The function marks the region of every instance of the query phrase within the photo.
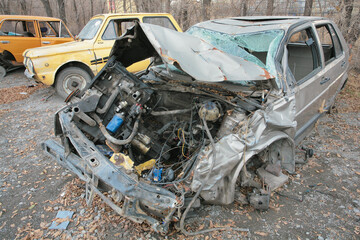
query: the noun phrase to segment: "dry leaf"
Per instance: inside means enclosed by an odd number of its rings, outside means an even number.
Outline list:
[[[267,236],[270,234],[267,232],[256,231],[255,234],[266,237]]]

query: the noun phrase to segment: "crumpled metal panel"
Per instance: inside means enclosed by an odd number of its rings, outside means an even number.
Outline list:
[[[145,34],[165,64],[170,64],[175,65],[198,81],[211,82],[219,82],[228,81],[236,83],[244,83],[244,81],[251,81],[273,79],[274,77],[265,69],[251,62],[247,61],[242,58],[228,54],[216,48],[210,44],[196,37],[190,35],[186,33],[182,33],[155,25],[140,23],[140,25]]]
[[[287,101],[281,99],[272,106],[264,110],[257,110],[249,120],[247,125],[243,126],[238,132],[225,136],[215,143],[216,153],[216,157],[214,166],[208,181],[204,182],[209,171],[213,159],[212,148],[210,145],[206,147],[199,153],[198,160],[191,185],[192,190],[196,191],[200,188],[201,184],[205,184],[201,194],[205,201],[216,204],[231,204],[234,200],[234,192],[236,181],[240,172],[244,165],[250,158],[263,150],[273,143],[281,139],[285,139],[288,144],[284,147],[285,151],[282,151],[284,158],[281,164],[288,172],[294,172],[295,168],[293,134],[296,128],[294,99]]]

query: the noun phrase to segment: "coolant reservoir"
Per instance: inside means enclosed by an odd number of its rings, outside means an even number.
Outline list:
[[[234,129],[240,125],[242,123],[241,122],[245,121],[246,117],[246,113],[240,110],[234,109],[230,114],[226,114],[226,115],[224,118],[220,128],[216,136],[220,138],[231,133],[233,133]]]

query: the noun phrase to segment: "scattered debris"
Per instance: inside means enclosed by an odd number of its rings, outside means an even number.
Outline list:
[[[56,218],[52,223],[49,228],[50,229],[60,229],[65,230],[69,224],[74,213],[75,212],[69,211],[59,211],[56,216]]]
[[[17,86],[9,88],[4,88],[0,89],[0,104],[6,104],[25,99],[27,98],[36,91],[43,88],[49,87],[43,84],[39,84],[35,86],[33,85],[29,85],[32,87],[26,86]]]

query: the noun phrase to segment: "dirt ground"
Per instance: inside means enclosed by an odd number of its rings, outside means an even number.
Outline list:
[[[53,115],[64,103],[54,92],[54,88],[42,86],[25,78],[22,69],[9,74],[0,83],[0,239],[160,239],[165,238],[152,231],[148,225],[134,223],[117,215],[97,197],[90,208],[86,206],[84,184],[73,175],[59,166],[42,152],[39,144],[48,139],[56,139],[53,135]],[[236,203],[226,206],[204,205],[192,212],[186,222],[188,229],[192,231],[212,227],[223,226],[248,228],[250,232],[221,231],[197,236],[193,239],[356,239],[360,239],[360,146],[359,142],[360,112],[360,93],[358,73],[351,71],[349,83],[338,97],[333,111],[322,118],[312,132],[301,144],[314,149],[315,155],[304,164],[297,165],[296,174],[290,177],[290,181],[283,187],[272,194],[270,210],[263,212]],[[49,230],[48,228],[59,210],[75,211],[67,230]],[[168,239],[189,239],[171,227]]]

